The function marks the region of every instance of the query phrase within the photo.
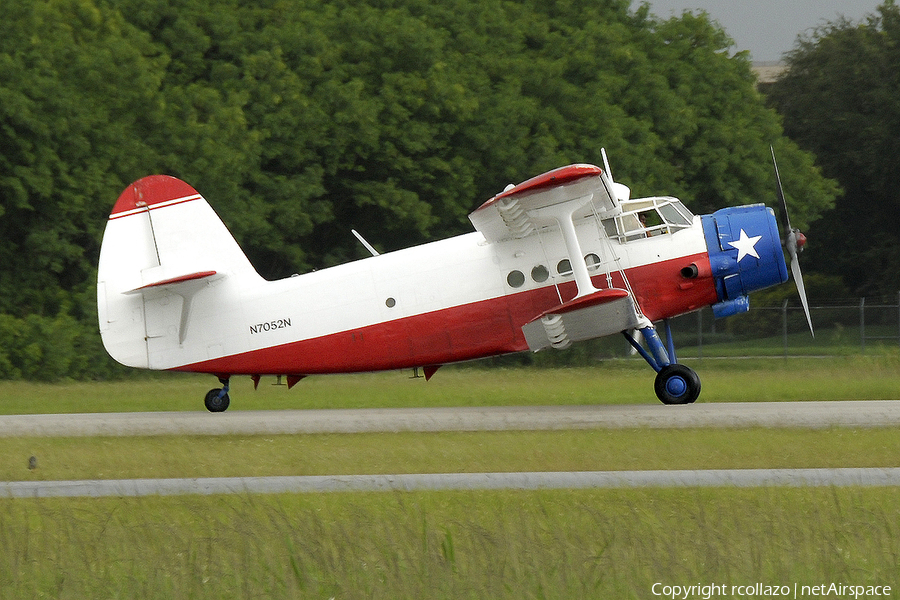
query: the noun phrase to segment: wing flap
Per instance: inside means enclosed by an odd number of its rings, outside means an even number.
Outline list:
[[[628,290],[615,288],[602,290],[572,300],[543,313],[522,327],[529,348],[534,352],[549,347],[562,349],[567,347],[573,342],[605,336],[641,326],[643,321],[636,309],[634,300]]]

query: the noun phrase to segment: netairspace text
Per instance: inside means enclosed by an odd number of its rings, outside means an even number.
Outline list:
[[[813,585],[803,585],[796,583],[789,585],[773,585],[760,583],[741,585],[711,584],[671,585],[658,582],[653,584],[651,591],[654,596],[676,600],[685,600],[698,599],[707,600],[720,597],[779,597],[783,598],[822,597],[847,598],[886,597],[891,595],[892,586],[878,585],[853,585],[841,583],[824,583]]]

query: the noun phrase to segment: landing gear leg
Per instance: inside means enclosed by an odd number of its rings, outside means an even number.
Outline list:
[[[219,381],[223,384],[223,388],[216,388],[212,389],[206,394],[205,401],[206,408],[211,412],[223,412],[229,407],[230,399],[228,394],[229,390],[229,377],[220,377]]]
[[[664,346],[655,328],[651,326],[640,329],[649,349],[649,353],[627,332],[622,332],[631,344],[657,373],[654,388],[659,399],[665,404],[689,404],[694,402],[700,394],[701,388],[700,379],[694,371],[685,365],[676,362],[674,347],[668,321],[665,322],[668,347]]]

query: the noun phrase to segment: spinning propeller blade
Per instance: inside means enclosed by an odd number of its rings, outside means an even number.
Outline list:
[[[790,267],[801,301],[811,334],[815,336],[806,293],[799,262],[799,254],[807,241],[805,235],[797,229],[792,228],[789,219],[787,205],[784,194],[773,147],[770,145],[777,184],[776,192],[781,205],[781,219],[784,231],[783,243],[790,257]]]

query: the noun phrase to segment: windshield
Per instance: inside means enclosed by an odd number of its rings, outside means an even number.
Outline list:
[[[693,215],[679,200],[669,197],[656,197],[624,201],[620,204],[623,214],[612,219],[608,219],[603,222],[607,235],[624,243],[634,240],[673,233],[677,230],[690,227],[693,221]]]

